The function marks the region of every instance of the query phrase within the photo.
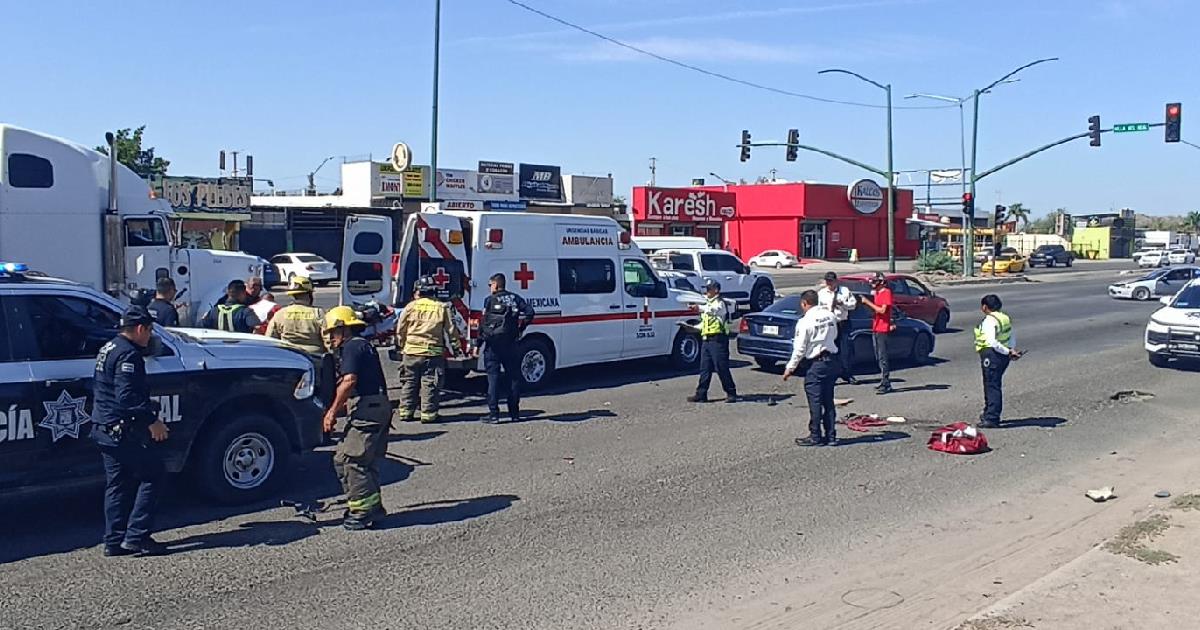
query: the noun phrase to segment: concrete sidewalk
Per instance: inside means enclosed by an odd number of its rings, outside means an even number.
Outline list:
[[[1170,499],[1149,499],[1164,503],[1081,556],[960,624],[955,630],[997,630],[1015,628],[1066,630],[1155,629],[1197,627],[1200,616],[1200,600],[1194,596],[1200,588],[1200,494],[1189,494]]]

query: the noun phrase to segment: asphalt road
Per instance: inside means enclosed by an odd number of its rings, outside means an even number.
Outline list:
[[[802,450],[791,439],[804,434],[807,415],[800,386],[738,360],[734,372],[744,404],[686,404],[696,377],[674,374],[659,360],[564,370],[551,390],[527,398],[523,422],[488,427],[472,421],[483,411],[476,393],[453,397],[442,424],[397,426],[383,473],[389,518],[378,532],[341,531],[332,513],[313,525],[270,503],[236,510],[197,506],[181,487],[164,508],[160,538],[176,550],[168,557],[103,559],[99,554],[100,498],[93,490],[0,505],[0,628],[151,628],[254,627],[267,628],[489,628],[906,627],[947,614],[941,596],[964,576],[911,575],[879,586],[904,595],[905,604],[868,606],[826,593],[843,574],[861,583],[915,561],[886,537],[955,531],[986,506],[1017,505],[1049,480],[1076,474],[1110,452],[1134,452],[1189,439],[1194,373],[1150,368],[1140,343],[1144,323],[1155,304],[1111,301],[1103,292],[1110,272],[1095,272],[1041,283],[942,289],[953,309],[951,332],[938,336],[932,366],[902,366],[894,372],[898,394],[874,397],[869,373],[861,387],[838,387],[838,396],[855,398],[848,411],[907,416],[910,423],[868,435],[842,431],[843,447]],[[924,449],[930,426],[977,417],[981,402],[978,363],[970,344],[982,293],[1000,294],[1027,356],[1008,371],[1006,417],[1010,426],[989,433],[993,452],[966,459]],[[299,498],[329,498],[338,493],[327,450],[310,455],[286,494]],[[1121,388],[1159,393],[1150,403],[1116,406],[1108,397]],[[973,601],[964,593],[954,605],[968,609]],[[753,616],[778,605],[778,616]]]

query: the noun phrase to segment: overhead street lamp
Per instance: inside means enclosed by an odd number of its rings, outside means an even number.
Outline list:
[[[957,105],[960,112],[960,155],[961,159],[960,178],[963,193],[967,192],[966,150],[965,147],[965,120],[964,103],[972,97],[953,97],[941,95],[925,93],[915,93],[904,96],[907,99],[924,98],[953,103]],[[1020,79],[1008,79],[1001,83],[1014,83],[1020,81]]]
[[[892,92],[890,84],[885,85],[854,72],[837,68],[821,70],[818,74],[836,73],[850,75],[883,90],[886,94],[887,112],[887,209],[888,259],[889,272],[895,273],[896,269],[895,252],[895,233],[894,185],[895,177],[893,159],[892,104]]]

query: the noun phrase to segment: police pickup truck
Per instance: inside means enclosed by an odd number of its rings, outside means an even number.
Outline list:
[[[160,341],[146,361],[151,390],[161,407],[158,415],[171,429],[165,445],[167,470],[186,473],[197,489],[218,503],[236,504],[256,501],[268,495],[288,474],[292,457],[320,443],[322,404],[316,395],[317,371],[312,360],[300,351],[265,337],[191,329],[166,329],[155,326],[155,335]],[[103,477],[98,448],[90,438],[93,373],[98,350],[115,335],[123,305],[114,298],[80,284],[27,273],[22,265],[0,263],[0,494],[66,485]]]

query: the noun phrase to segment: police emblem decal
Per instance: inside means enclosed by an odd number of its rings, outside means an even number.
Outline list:
[[[73,398],[63,389],[56,401],[42,403],[46,411],[46,417],[38,423],[39,427],[50,430],[52,434],[52,440],[56,442],[62,437],[67,436],[78,439],[80,427],[90,421],[90,416],[83,410],[87,397]]]

